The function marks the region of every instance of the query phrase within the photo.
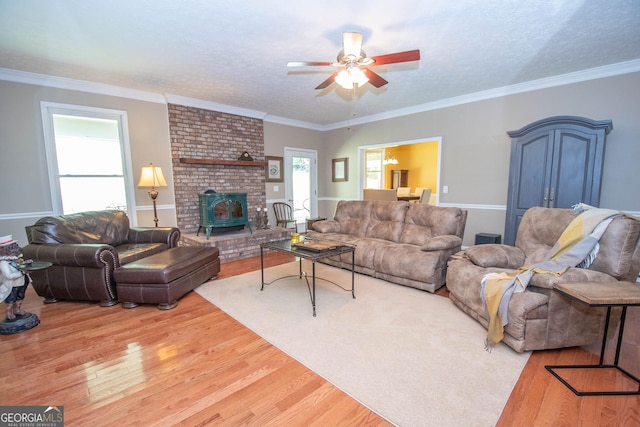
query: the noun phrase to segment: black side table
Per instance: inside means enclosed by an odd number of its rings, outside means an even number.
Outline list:
[[[640,395],[640,379],[618,365],[626,317],[627,307],[632,306],[640,306],[640,284],[629,282],[577,282],[575,283],[558,283],[554,285],[554,289],[591,307],[606,307],[607,311],[599,364],[595,365],[546,365],[546,369],[574,393],[579,396],[631,395]],[[579,391],[560,375],[557,371],[564,369],[613,369],[620,372],[639,386],[636,390],[609,391]],[[609,324],[612,307],[622,307],[614,364],[604,364],[604,358]]]

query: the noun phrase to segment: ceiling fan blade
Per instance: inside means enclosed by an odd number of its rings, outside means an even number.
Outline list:
[[[371,57],[375,62],[373,65],[382,65],[387,64],[404,62],[415,61],[420,59],[420,50],[411,50],[409,51],[401,52],[390,54]]]
[[[339,72],[334,72],[332,75],[315,88],[316,89],[323,89],[327,87],[332,83],[333,83],[335,77],[338,73]]]
[[[387,84],[389,82],[376,73],[370,70],[370,69],[365,68],[362,70],[366,76],[369,80],[370,81],[368,82],[377,88],[381,87]]]
[[[292,61],[287,63],[288,68],[289,67],[310,66],[330,66],[334,63],[330,62],[323,62],[303,61]]]
[[[343,49],[345,56],[353,55],[357,59],[360,55],[362,43],[362,34],[358,33],[349,32],[345,32],[343,35]]]

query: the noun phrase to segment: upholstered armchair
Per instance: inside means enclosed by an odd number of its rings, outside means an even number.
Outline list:
[[[612,221],[599,241],[599,250],[596,257],[588,268],[569,268],[563,275],[543,274],[534,274],[529,285],[524,292],[513,294],[508,307],[508,323],[504,329],[504,342],[518,352],[587,345],[601,341],[606,313],[606,308],[591,308],[554,290],[554,284],[560,282],[597,282],[636,281],[640,268],[640,221],[626,217],[620,217]],[[487,328],[489,320],[481,297],[481,280],[488,273],[514,272],[517,268],[542,261],[545,256],[574,217],[573,210],[536,207],[528,209],[522,219],[517,233],[515,246],[500,244],[475,245],[455,255],[449,261],[446,278],[446,285],[453,303]]]
[[[29,244],[23,248],[24,258],[39,261],[49,261],[54,265],[44,270],[34,271],[30,273],[34,281],[33,286],[39,296],[44,297],[47,304],[61,300],[99,301],[101,306],[110,306],[117,303],[116,285],[113,276],[114,271],[122,265],[176,246],[180,237],[180,230],[174,227],[158,228],[130,228],[129,219],[125,212],[117,210],[104,210],[41,218],[33,225],[25,227]]]

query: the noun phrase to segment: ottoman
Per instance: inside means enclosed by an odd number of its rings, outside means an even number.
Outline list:
[[[219,250],[215,247],[176,247],[124,265],[114,271],[114,276],[118,298],[124,308],[133,308],[142,303],[158,304],[159,309],[167,310],[176,307],[178,299],[219,273],[220,269]]]

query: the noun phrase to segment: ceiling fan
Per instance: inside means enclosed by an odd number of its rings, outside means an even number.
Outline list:
[[[361,49],[362,45],[362,34],[353,32],[345,32],[343,35],[343,49],[338,53],[336,62],[291,61],[287,63],[287,67],[312,66],[332,66],[340,68],[314,89],[323,89],[327,87],[334,81],[344,88],[349,89],[354,88],[356,84],[361,86],[368,82],[377,88],[384,86],[389,82],[367,67],[396,63],[415,61],[420,59],[420,50],[413,50],[377,56],[367,57],[365,52]]]

